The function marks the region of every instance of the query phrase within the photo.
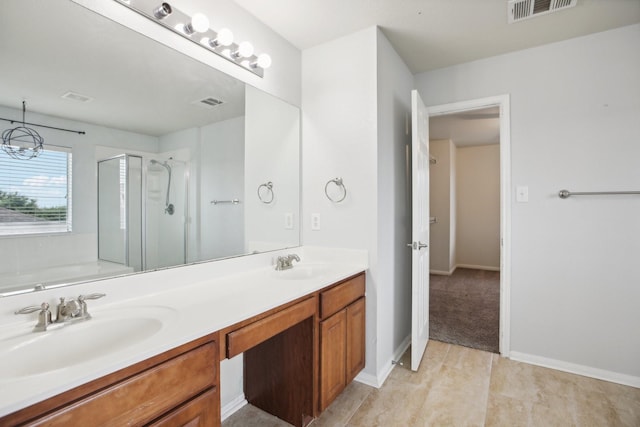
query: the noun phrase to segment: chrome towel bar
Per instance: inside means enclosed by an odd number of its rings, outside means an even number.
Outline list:
[[[558,196],[562,199],[566,199],[571,196],[594,195],[640,195],[640,191],[611,191],[589,192],[573,192],[566,190],[559,190]]]
[[[215,205],[220,204],[239,204],[241,200],[237,199],[233,199],[231,200],[212,200],[210,203]]]

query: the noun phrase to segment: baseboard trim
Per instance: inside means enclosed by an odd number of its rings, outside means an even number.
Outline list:
[[[248,404],[244,394],[241,394],[221,408],[221,421],[223,421],[232,415],[243,407]]]
[[[509,357],[510,359],[535,365],[562,371],[611,382],[634,387],[640,388],[640,377],[610,371],[572,363],[564,361],[513,351],[511,351]]]
[[[395,366],[396,365],[391,362],[399,360],[411,344],[411,338],[409,334],[402,342],[395,351],[391,359],[386,362],[381,370],[375,375],[364,372],[359,373],[354,380],[366,385],[368,385],[377,388],[381,388]]]
[[[441,270],[430,270],[430,274],[441,275],[451,276],[455,271],[458,266],[457,265],[453,267],[449,271]]]
[[[490,266],[475,265],[465,264],[458,264],[457,263],[456,268],[464,268],[481,270],[492,271],[500,271],[500,267]]]

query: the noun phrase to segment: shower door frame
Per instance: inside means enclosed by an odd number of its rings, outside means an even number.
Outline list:
[[[130,228],[130,221],[129,216],[130,212],[129,199],[129,192],[128,185],[130,181],[129,170],[129,158],[134,157],[140,159],[141,171],[140,190],[141,234],[140,257],[141,271],[146,271],[146,211],[146,203],[143,203],[142,197],[145,193],[145,181],[143,172],[144,158],[138,155],[124,153],[118,155],[103,159],[97,161],[97,167],[96,171],[97,177],[97,233],[97,258],[101,261],[100,254],[100,199],[99,195],[100,191],[100,172],[99,174],[100,163],[107,162],[112,160],[125,158],[125,185],[124,190],[125,210],[124,214],[125,226],[124,251],[125,265],[130,268],[129,232]]]

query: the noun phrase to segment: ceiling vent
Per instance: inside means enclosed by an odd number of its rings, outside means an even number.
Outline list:
[[[69,91],[61,96],[62,98],[80,102],[88,102],[94,99],[91,97],[74,92]]]
[[[508,11],[508,22],[512,23],[558,11],[564,9],[576,6],[578,0],[509,0],[507,4]]]
[[[224,103],[222,100],[217,99],[213,97],[207,97],[193,102],[191,103],[202,107],[210,109],[215,107]]]

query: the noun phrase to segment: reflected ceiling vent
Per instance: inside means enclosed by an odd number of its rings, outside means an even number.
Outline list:
[[[576,6],[578,0],[509,0],[507,4],[508,12],[508,22],[512,23],[540,16],[568,8]]]
[[[94,98],[70,91],[62,95],[62,98],[80,102],[88,102],[92,100]]]
[[[224,101],[217,99],[213,97],[207,97],[193,102],[191,103],[202,107],[210,109],[215,107],[224,103]]]

